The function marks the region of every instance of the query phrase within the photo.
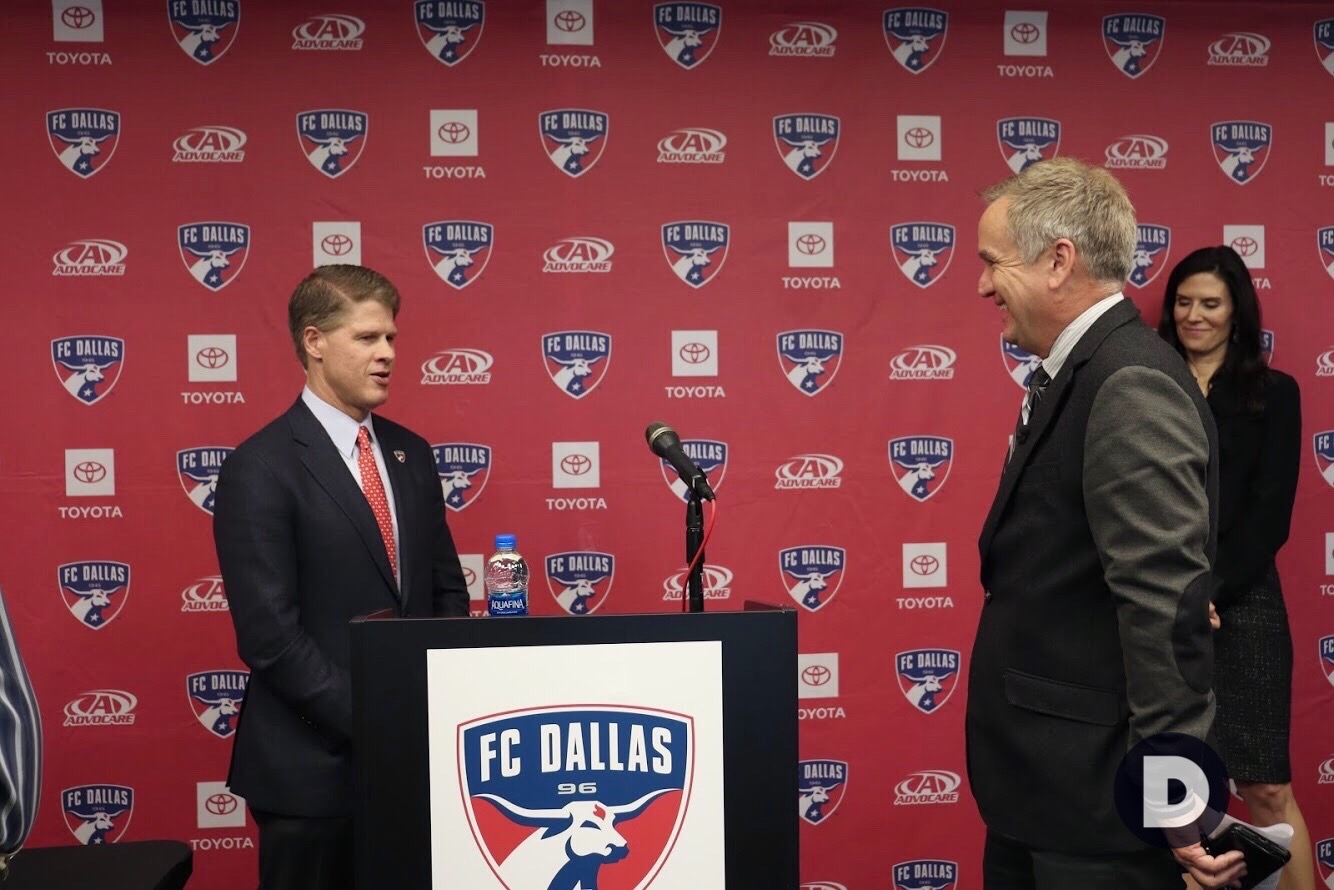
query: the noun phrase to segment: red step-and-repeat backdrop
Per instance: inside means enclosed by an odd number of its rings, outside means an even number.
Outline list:
[[[223,784],[244,683],[211,539],[212,482],[229,449],[292,403],[303,381],[285,326],[286,296],[313,264],[358,261],[386,273],[404,293],[394,394],[385,411],[435,444],[452,527],[474,581],[495,532],[514,531],[533,568],[536,614],[646,612],[680,607],[682,500],[641,436],[654,419],[674,424],[719,491],[719,526],[709,548],[706,597],[714,609],[757,598],[801,609],[801,874],[814,887],[978,887],[982,831],[963,778],[962,691],[980,595],[975,539],[995,487],[1031,358],[1002,346],[996,307],[976,297],[978,190],[1038,159],[1074,155],[1107,166],[1126,184],[1143,223],[1129,295],[1154,319],[1168,268],[1196,246],[1229,242],[1245,257],[1260,290],[1275,363],[1303,388],[1304,448],[1293,533],[1279,560],[1295,640],[1294,786],[1329,875],[1334,833],[1334,490],[1334,9],[1299,3],[1109,3],[1016,12],[997,2],[890,7],[885,3],[352,0],[341,5],[249,0],[31,0],[6,6],[0,65],[6,87],[4,352],[15,363],[0,460],[3,586],[44,713],[48,759],[35,845],[183,837],[196,847],[196,887],[218,890],[253,880],[255,828]]]

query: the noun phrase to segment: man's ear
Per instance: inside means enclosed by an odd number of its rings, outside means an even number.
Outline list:
[[[323,334],[318,328],[313,326],[307,326],[302,332],[302,343],[309,359],[322,362]]]
[[[1077,254],[1073,242],[1066,238],[1060,238],[1053,243],[1050,252],[1050,259],[1048,268],[1049,284],[1054,288],[1061,286],[1073,275]]]

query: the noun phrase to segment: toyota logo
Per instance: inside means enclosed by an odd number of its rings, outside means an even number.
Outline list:
[[[195,357],[197,364],[204,368],[214,370],[221,368],[229,363],[229,355],[222,347],[211,346],[199,349]]]
[[[707,345],[697,342],[683,344],[678,351],[680,358],[685,362],[689,364],[702,364],[710,358],[711,353]]]
[[[458,121],[448,121],[440,126],[437,131],[438,138],[442,141],[451,144],[458,144],[467,141],[471,136],[471,129],[465,124]]]
[[[584,15],[574,10],[564,10],[557,13],[553,18],[553,23],[558,30],[566,32],[574,32],[581,31],[586,25],[586,20]]]
[[[477,573],[472,569],[467,567],[463,567],[463,572],[465,579],[465,586],[470,587],[474,585],[477,579]]]
[[[560,465],[562,471],[568,475],[575,476],[580,476],[589,472],[592,467],[592,460],[584,454],[571,454],[561,458]]]
[[[62,11],[61,16],[62,23],[71,29],[85,29],[91,26],[95,20],[95,15],[90,9],[80,6],[71,6]]]
[[[89,484],[100,482],[108,475],[105,465],[95,461],[83,461],[72,468],[72,473],[75,479],[82,483]]]
[[[815,255],[823,252],[827,246],[826,241],[822,236],[814,233],[801,234],[796,240],[795,245],[799,253],[807,255]]]
[[[238,802],[235,796],[229,793],[216,793],[205,799],[205,809],[210,813],[216,816],[228,815],[236,810],[238,806]]]
[[[1016,24],[1011,28],[1010,34],[1012,38],[1016,43],[1025,44],[1030,44],[1036,42],[1040,35],[1040,29],[1034,24],[1030,22],[1021,22]]]
[[[940,561],[935,557],[927,554],[923,554],[912,558],[910,562],[910,568],[913,573],[922,576],[934,574],[940,568]]]
[[[1259,248],[1258,240],[1248,236],[1238,236],[1231,241],[1230,245],[1241,257],[1247,257],[1255,255]]]
[[[832,678],[832,673],[830,669],[822,665],[810,665],[801,671],[801,676],[802,680],[806,685],[816,687],[826,685]]]
[[[904,133],[904,142],[911,147],[920,149],[927,147],[933,144],[935,140],[934,133],[928,128],[919,126],[911,128]]]
[[[329,256],[344,256],[353,249],[353,240],[345,234],[339,233],[332,233],[324,237],[321,242],[321,249]]]

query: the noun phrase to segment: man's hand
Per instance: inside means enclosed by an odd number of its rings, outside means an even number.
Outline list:
[[[1210,601],[1209,608],[1209,622],[1212,629],[1217,631],[1221,626],[1221,620],[1216,610],[1214,603]]]
[[[1238,879],[1246,873],[1243,853],[1239,850],[1228,851],[1217,857],[1208,855],[1198,842],[1189,846],[1173,849],[1174,854],[1178,862],[1202,888],[1240,887]]]

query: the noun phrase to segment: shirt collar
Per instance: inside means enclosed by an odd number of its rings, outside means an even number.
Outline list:
[[[303,389],[302,399],[331,438],[335,447],[342,456],[347,459],[354,458],[359,429],[363,426],[367,428],[373,442],[375,438],[370,413],[360,424],[343,412],[324,401],[307,386]]]
[[[1051,378],[1055,379],[1074,347],[1091,326],[1106,312],[1124,298],[1123,293],[1119,291],[1094,304],[1079,315],[1058,335],[1047,358],[1041,361],[1042,366]]]

